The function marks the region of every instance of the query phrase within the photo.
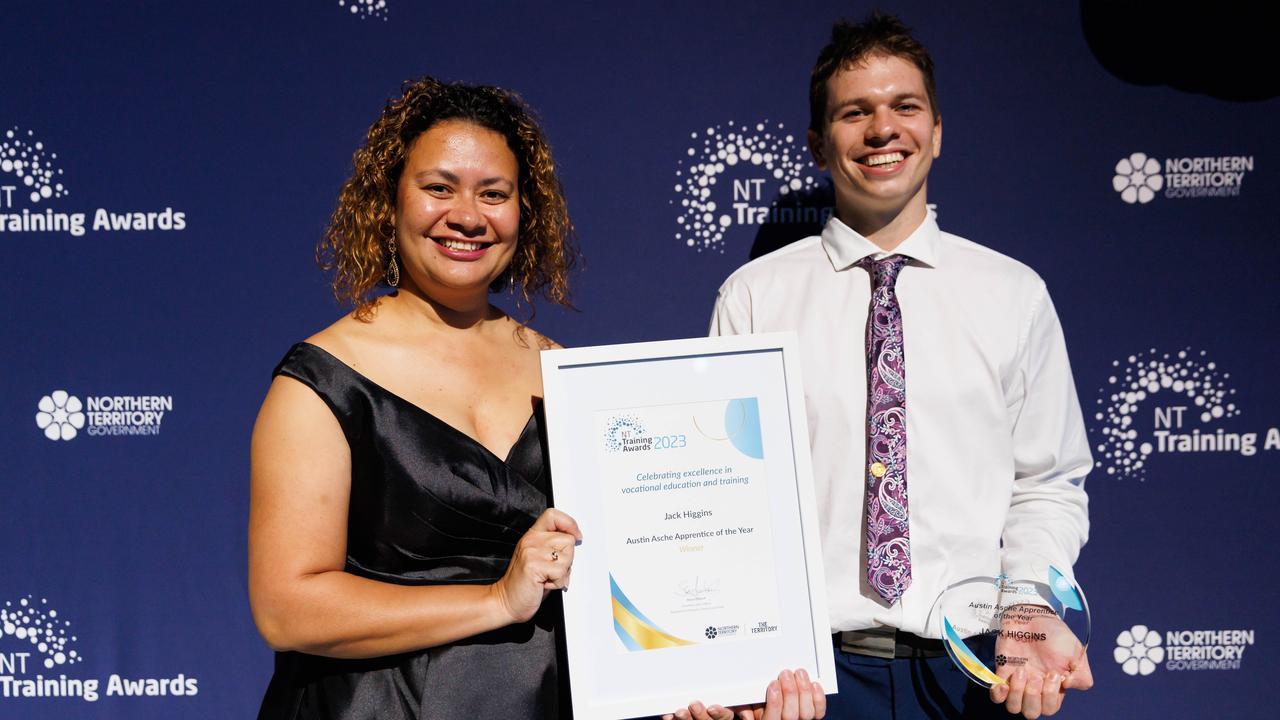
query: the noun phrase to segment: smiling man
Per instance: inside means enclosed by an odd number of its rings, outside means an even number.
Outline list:
[[[937,718],[1053,715],[1070,689],[1087,689],[1092,683],[1087,657],[1077,642],[1018,648],[1026,663],[997,669],[1006,682],[987,691],[967,680],[946,655],[928,614],[942,590],[966,578],[1011,573],[1035,559],[1069,569],[1088,535],[1084,479],[1092,463],[1059,321],[1044,283],[1028,266],[940,229],[926,202],[929,170],[941,151],[942,129],[929,54],[896,18],[876,14],[861,24],[837,23],[811,74],[809,143],[816,165],[831,174],[837,208],[822,233],[755,260],[736,271],[721,287],[711,325],[712,335],[795,330],[805,351],[803,371],[839,685],[828,709],[831,717]]]

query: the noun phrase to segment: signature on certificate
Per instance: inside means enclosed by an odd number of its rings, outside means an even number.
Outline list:
[[[687,578],[677,581],[674,591],[676,595],[691,599],[711,596],[719,593],[720,587],[719,578],[705,578],[701,576],[696,576],[691,579]]]

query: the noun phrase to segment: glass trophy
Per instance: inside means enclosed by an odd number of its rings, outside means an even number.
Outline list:
[[[1031,577],[989,576],[972,577],[953,584],[942,592],[932,608],[928,621],[929,634],[940,637],[950,658],[971,680],[987,688],[1007,682],[1004,678],[1021,667],[1038,672],[1065,674],[1069,669],[1065,664],[1089,644],[1091,629],[1089,608],[1083,592],[1071,578],[1047,562],[1033,561],[1018,573]],[[1046,659],[1057,659],[1059,666],[1045,667]]]

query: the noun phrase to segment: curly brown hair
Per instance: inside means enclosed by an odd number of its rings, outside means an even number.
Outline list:
[[[509,288],[519,291],[518,299],[531,306],[535,295],[569,308],[568,273],[580,259],[561,184],[557,177],[549,145],[531,110],[516,93],[496,87],[444,82],[426,76],[418,81],[405,81],[400,97],[389,100],[379,119],[369,128],[364,145],[353,155],[353,173],[343,187],[327,229],[315,252],[321,269],[333,272],[332,289],[338,302],[353,304],[356,318],[370,320],[378,299],[375,288],[386,285],[383,274],[390,259],[387,242],[395,234],[395,202],[400,179],[412,142],[438,122],[460,119],[502,134],[518,162],[520,216],[518,245],[511,263],[489,289],[494,292]]]

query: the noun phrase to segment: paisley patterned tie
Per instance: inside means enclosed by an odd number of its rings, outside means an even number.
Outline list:
[[[872,588],[892,606],[911,585],[911,571],[908,517],[905,371],[902,316],[894,288],[896,277],[908,258],[892,254],[878,261],[869,256],[858,263],[872,277],[872,293],[866,332],[868,383],[866,477],[867,481],[865,502],[866,522],[867,578]]]

